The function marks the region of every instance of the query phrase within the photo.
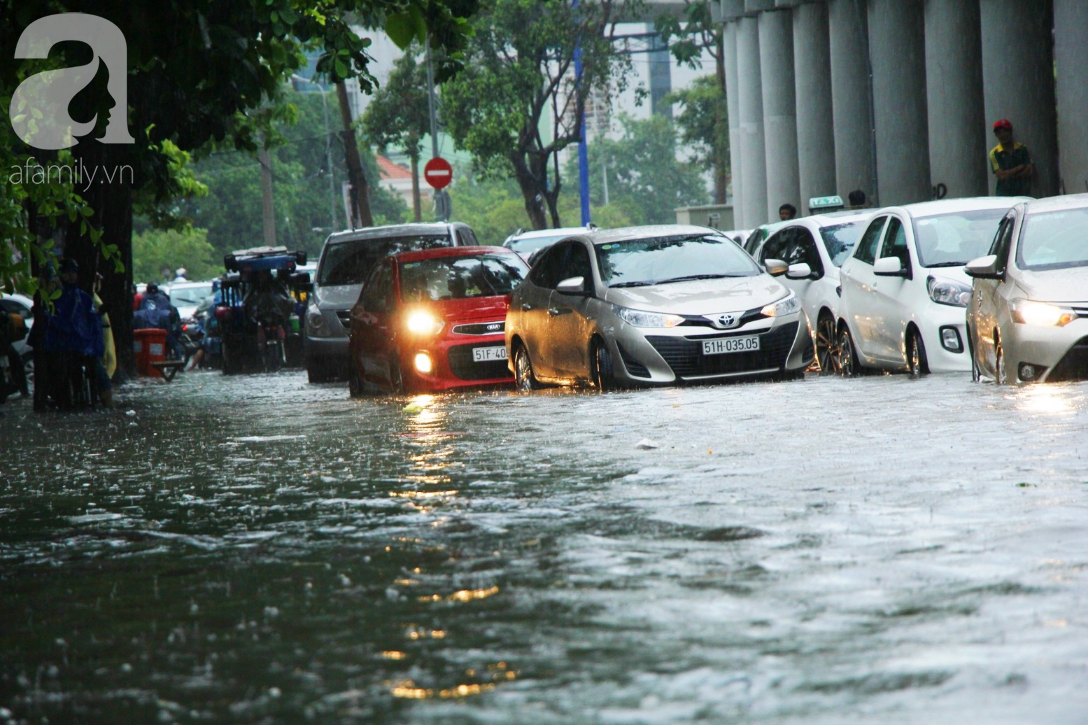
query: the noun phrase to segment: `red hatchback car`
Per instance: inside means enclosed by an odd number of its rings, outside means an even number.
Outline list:
[[[436,391],[512,383],[504,340],[505,320],[511,292],[527,274],[529,268],[514,251],[495,247],[456,247],[394,254],[379,262],[370,274],[351,313],[349,386],[353,398],[362,395],[367,388],[404,392]]]

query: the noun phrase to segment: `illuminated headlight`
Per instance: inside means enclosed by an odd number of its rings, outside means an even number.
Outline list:
[[[1076,318],[1076,314],[1070,309],[1059,307],[1049,303],[1017,298],[1010,301],[1010,309],[1013,318],[1017,323],[1041,326],[1064,326]]]
[[[967,307],[971,297],[971,287],[958,282],[947,280],[940,280],[930,275],[927,280],[927,289],[931,300],[938,304],[962,307]]]
[[[444,322],[428,312],[424,311],[411,312],[407,319],[407,327],[410,332],[417,335],[435,335],[443,328]]]
[[[761,310],[761,314],[766,317],[779,317],[796,313],[801,310],[801,303],[792,290],[786,297],[776,302],[764,306]]]
[[[677,326],[684,322],[684,318],[679,315],[656,313],[632,309],[618,306],[614,306],[615,313],[627,323],[633,326],[643,328],[669,328]]]
[[[426,353],[420,352],[415,355],[414,360],[415,369],[420,373],[427,374],[431,373],[433,369],[433,363],[431,357]]]
[[[309,336],[314,337],[328,337],[332,336],[332,332],[319,309],[315,307],[311,307],[307,309],[306,318],[306,329]]]

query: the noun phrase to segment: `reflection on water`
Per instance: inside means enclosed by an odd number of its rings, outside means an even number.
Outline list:
[[[591,723],[948,721],[969,711],[976,721],[1080,723],[1088,705],[1081,694],[1088,570],[1088,463],[1079,444],[1088,425],[1088,386],[974,387],[964,376],[882,377],[597,394],[568,392],[522,395],[499,392],[350,400],[338,386],[309,386],[299,373],[270,376],[189,375],[169,385],[133,385],[119,393],[126,413],[37,418],[15,405],[0,422],[6,455],[0,465],[0,721],[338,723]]]

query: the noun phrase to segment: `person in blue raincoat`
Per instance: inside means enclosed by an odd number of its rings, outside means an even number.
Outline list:
[[[60,266],[61,294],[53,303],[53,309],[45,314],[45,329],[41,339],[42,349],[49,389],[47,393],[56,406],[66,408],[73,406],[72,391],[78,389],[84,374],[84,364],[90,359],[101,358],[104,353],[104,345],[101,318],[96,310],[91,295],[78,287],[78,264],[73,260],[65,260]]]

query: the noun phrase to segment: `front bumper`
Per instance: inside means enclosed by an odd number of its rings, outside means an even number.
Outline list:
[[[937,311],[929,310],[925,319],[916,322],[922,335],[930,373],[968,372],[972,369],[968,349],[966,331],[966,313],[964,308],[945,305],[940,306],[933,304],[932,307],[940,307]],[[958,346],[958,350],[946,348],[944,338],[946,330],[954,331]],[[907,360],[907,351],[903,349],[903,361]],[[907,344],[904,337],[903,345]]]
[[[1009,382],[1053,382],[1088,379],[1088,318],[1080,317],[1061,327],[1056,327],[1011,323],[1000,329],[1001,341]],[[1029,381],[1021,377],[1021,367],[1025,365],[1033,366],[1036,376]]]
[[[452,335],[423,343],[405,344],[401,349],[401,368],[408,388],[414,392],[433,392],[464,388],[474,388],[513,384],[514,380],[505,358],[476,362],[472,351],[478,348],[498,348],[506,351],[504,333],[487,335]],[[434,369],[429,373],[419,372],[413,364],[418,353],[425,353],[431,360]]]
[[[814,349],[807,319],[802,311],[782,318],[760,320],[748,324],[743,329],[724,331],[709,327],[682,326],[671,328],[638,328],[625,324],[620,325],[609,343],[612,348],[614,374],[617,380],[629,385],[660,385],[720,381],[731,379],[758,377],[794,372],[803,372],[814,360]],[[749,336],[759,336],[760,350],[712,354],[703,354],[703,342]]]

